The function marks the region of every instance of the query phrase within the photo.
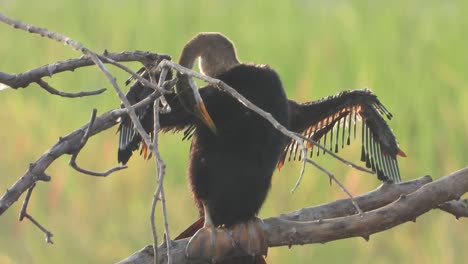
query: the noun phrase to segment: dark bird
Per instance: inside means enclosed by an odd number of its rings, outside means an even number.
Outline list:
[[[286,138],[267,121],[223,91],[211,85],[198,89],[205,105],[196,103],[190,85],[188,76],[177,73],[176,93],[165,96],[172,112],[160,114],[160,124],[163,131],[180,131],[185,129],[184,138],[192,138],[188,171],[188,177],[195,202],[199,209],[201,218],[177,238],[193,236],[187,249],[188,256],[218,261],[224,259],[230,263],[262,263],[262,257],[227,259],[231,255],[241,254],[259,256],[267,254],[267,244],[262,223],[256,216],[265,199],[271,183],[271,177],[276,167],[281,167],[286,159],[301,159],[297,143]],[[202,73],[220,80],[232,87],[257,106],[268,112],[279,122],[291,130],[321,143],[337,153],[339,148],[350,144],[351,137],[356,138],[356,121],[362,121],[362,159],[377,175],[380,180],[398,182],[400,178],[396,156],[404,154],[399,148],[395,138],[382,116],[392,117],[371,91],[367,90],[346,91],[334,96],[313,102],[301,104],[287,99],[279,75],[268,66],[242,63],[238,60],[233,43],[220,33],[200,33],[186,44],[178,64],[191,69],[198,57]],[[141,141],[128,118],[123,118],[120,127],[120,136],[118,160],[125,165],[135,149],[140,149]],[[131,88],[127,96],[134,103],[139,101],[153,91],[136,82]],[[147,132],[152,132],[152,105],[137,112]],[[309,144],[310,155],[315,152],[313,144]]]

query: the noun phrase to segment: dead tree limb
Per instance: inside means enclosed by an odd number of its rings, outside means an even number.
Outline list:
[[[59,138],[58,142],[37,159],[30,167],[21,178],[10,187],[0,199],[0,216],[25,192],[36,182],[42,179],[41,175],[45,175],[45,171],[55,159],[65,154],[71,155],[76,152],[85,133],[85,132],[89,127],[89,122],[78,129],[63,137]],[[90,137],[117,124],[118,118],[128,113],[126,109],[117,109],[105,113],[95,118],[94,124],[91,128],[89,134]],[[156,92],[137,104],[133,105],[135,110],[152,102],[160,95]]]
[[[64,61],[60,61],[42,66],[22,73],[12,74],[0,72],[0,82],[9,87],[15,89],[28,87],[31,83],[36,83],[49,92],[49,93],[59,95],[65,97],[79,97],[99,94],[105,91],[105,89],[101,89],[92,91],[73,93],[68,93],[55,89],[42,79],[66,71],[73,71],[79,68],[95,65],[91,59],[87,57],[81,57]],[[117,53],[110,53],[106,51],[101,55],[111,60],[104,60],[105,63],[138,61],[145,65],[148,65],[162,59],[171,59],[168,55],[139,51],[128,51]]]
[[[265,226],[268,236],[269,247],[300,245],[326,242],[353,237],[361,237],[368,241],[371,234],[381,232],[409,221],[414,221],[420,216],[432,209],[443,208],[447,204],[457,203],[458,198],[468,191],[468,167],[432,182],[430,177],[426,176],[413,181],[399,184],[385,184],[373,191],[364,195],[355,197],[356,201],[364,212],[362,216],[354,213],[354,207],[348,198],[319,206],[302,209],[298,211],[270,218],[264,219]],[[153,251],[152,246],[147,246],[126,259],[118,263],[123,264],[144,264],[153,262]],[[200,263],[196,261],[188,260],[185,256],[185,249],[189,239],[184,239],[172,242],[172,256],[174,263]],[[166,263],[167,257],[164,253],[165,243],[159,247],[159,263]],[[466,206],[464,211],[454,215],[456,216],[466,216],[468,211]]]
[[[457,220],[458,219],[462,217],[468,217],[468,199],[462,199],[458,200],[455,200],[444,203],[439,206],[439,210],[440,209],[455,216]]]
[[[28,32],[32,34],[36,34],[65,44],[81,52],[93,62],[106,77],[111,84],[128,112],[128,114],[136,130],[141,137],[144,143],[148,146],[152,145],[149,135],[146,132],[139,120],[133,108],[117,83],[115,78],[107,69],[103,61],[110,61],[114,64],[118,64],[117,62],[98,54],[87,48],[81,43],[62,34],[50,31],[45,28],[43,28],[27,24],[0,14],[0,21],[11,26]],[[162,93],[165,91],[156,84],[154,84],[154,89]],[[133,76],[138,79],[142,79],[134,72]],[[153,83],[149,85],[153,88]],[[155,63],[158,64],[159,60]],[[145,82],[147,81],[143,80],[141,81]],[[150,149],[154,149],[151,146]]]
[[[81,56],[83,57],[60,61],[46,65],[18,74],[11,74],[0,72],[0,82],[5,84],[14,89],[23,88],[45,77],[50,77],[58,73],[69,71],[73,71],[79,68],[95,65],[90,58]],[[106,51],[101,55],[114,61],[125,62],[136,61],[140,62],[144,65],[151,64],[149,63],[163,59],[171,59],[168,55],[153,53],[142,51],[134,51],[132,52],[128,51],[117,53],[110,53]]]

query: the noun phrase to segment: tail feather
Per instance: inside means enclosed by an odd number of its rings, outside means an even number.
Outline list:
[[[180,234],[174,239],[177,240],[178,240],[191,237],[200,229],[204,226],[204,217],[201,217],[195,222]]]

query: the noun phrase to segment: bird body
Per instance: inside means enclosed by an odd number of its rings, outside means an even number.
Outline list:
[[[247,108],[227,93],[212,85],[198,89],[204,104],[196,100],[188,75],[177,73],[176,94],[167,94],[166,99],[172,110],[168,113],[160,113],[160,124],[162,131],[179,131],[185,129],[184,138],[192,138],[188,171],[188,177],[194,200],[199,209],[201,219],[181,234],[178,238],[193,236],[187,249],[187,256],[219,261],[233,254],[233,248],[240,248],[245,255],[264,255],[267,249],[266,238],[260,221],[255,218],[268,193],[274,168],[282,166],[287,157],[295,160],[298,153],[298,143],[286,137],[261,116]],[[233,88],[254,104],[272,115],[278,122],[292,131],[327,145],[327,135],[331,150],[338,152],[338,145],[350,145],[352,129],[356,139],[356,123],[362,120],[362,161],[377,174],[380,180],[398,182],[400,178],[396,157],[405,155],[399,148],[394,135],[382,116],[392,117],[375,95],[367,89],[348,91],[318,101],[301,104],[287,99],[279,75],[268,66],[241,63],[237,58],[236,51],[231,41],[220,33],[199,33],[184,46],[179,62],[184,67],[192,68],[196,59],[200,57],[200,69],[204,74],[222,81]],[[140,147],[141,141],[128,118],[123,118],[120,128],[119,162],[126,163],[134,151]],[[141,96],[151,92],[138,81],[130,89],[128,95],[133,102],[139,101]],[[152,132],[152,106],[137,112],[147,132]],[[262,258],[245,258],[230,259],[236,263],[264,263]],[[311,155],[314,146],[309,144]],[[299,160],[302,154],[299,150]]]
[[[234,98],[214,87],[206,87],[202,97],[217,129],[216,134],[201,122],[197,122],[196,128],[192,141],[189,163],[189,177],[192,190],[196,199],[204,202],[203,204],[208,207],[215,226],[223,225],[228,226],[248,220],[257,214],[270,186],[271,177],[287,139],[267,121],[257,114],[246,108]],[[235,89],[254,104],[271,113],[273,117],[286,126],[288,119],[288,110],[287,99],[280,80],[277,74],[267,66],[261,66],[240,64],[216,77]]]

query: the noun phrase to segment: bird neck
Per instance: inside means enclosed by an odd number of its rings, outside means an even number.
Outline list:
[[[201,72],[210,77],[215,77],[221,73],[226,71],[239,64],[240,63],[237,57],[235,48],[232,42],[225,36],[219,33],[199,33],[185,45],[178,63],[185,67],[192,69],[197,58],[200,58],[200,68]]]

